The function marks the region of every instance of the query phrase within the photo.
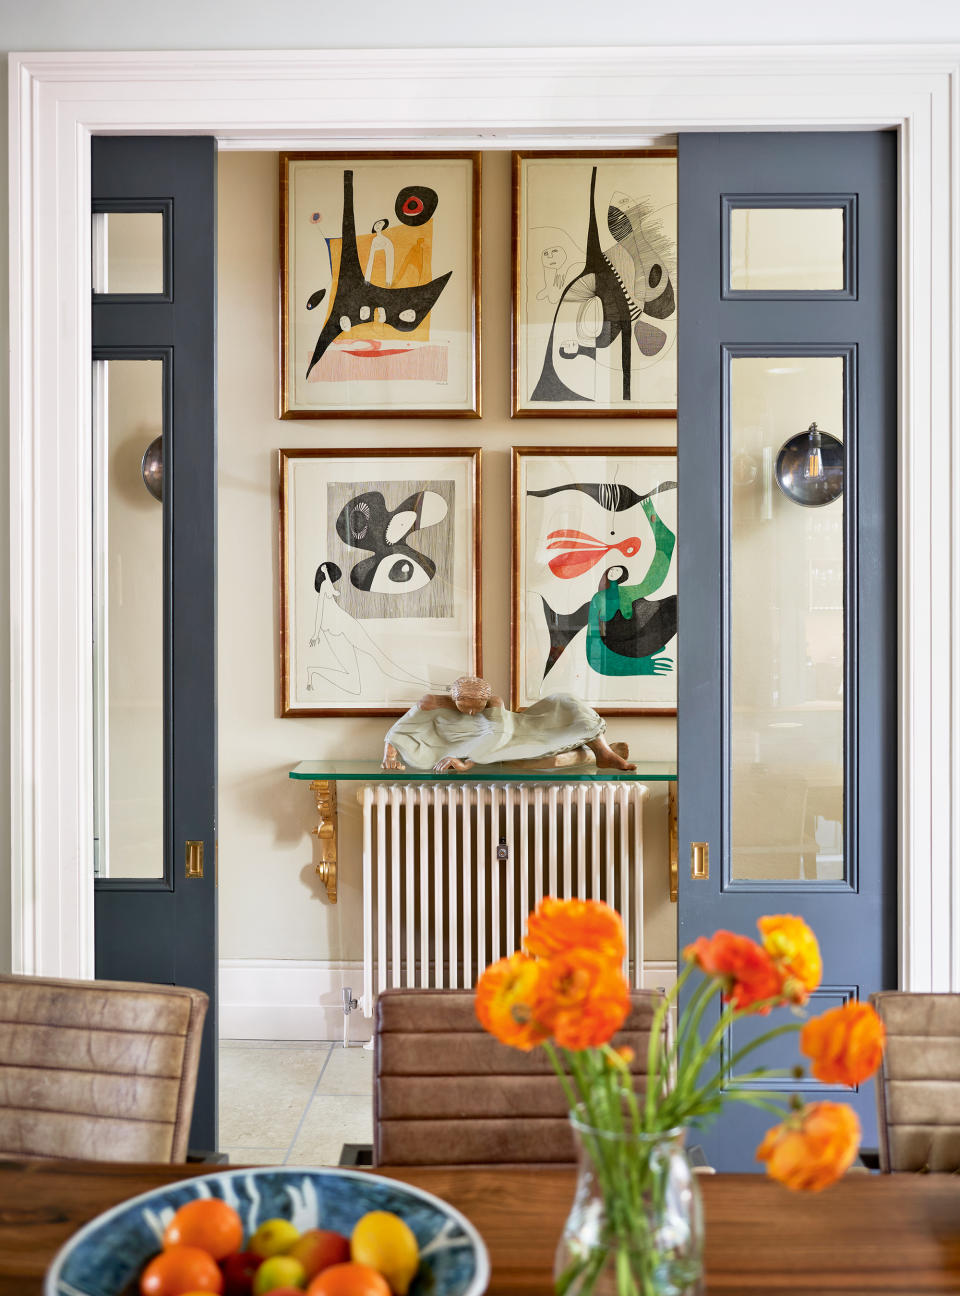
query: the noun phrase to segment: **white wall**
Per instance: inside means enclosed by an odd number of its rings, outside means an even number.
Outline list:
[[[861,0],[841,6],[830,0],[809,0],[803,5],[772,5],[766,0],[729,0],[721,6],[710,0],[689,0],[682,5],[620,7],[607,22],[589,23],[593,11],[580,0],[488,0],[483,6],[450,4],[448,0],[419,0],[415,28],[397,18],[400,12],[392,0],[370,0],[355,6],[298,0],[202,0],[168,0],[164,6],[137,0],[0,0],[0,45],[6,51],[103,49],[290,48],[524,45],[533,46],[860,42],[931,42],[960,40],[960,7],[952,0],[918,0],[906,7],[897,0]],[[0,676],[9,673],[8,629],[7,492],[0,491],[0,620]],[[0,967],[9,966],[9,867],[0,868]],[[0,787],[7,786],[9,773],[9,704],[6,691],[0,691]],[[0,354],[7,355],[7,259],[0,257]],[[7,459],[7,368],[0,365],[0,457]],[[0,858],[9,857],[9,813],[6,796],[0,797]],[[6,182],[0,183],[0,242],[7,242]],[[0,111],[0,169],[6,177],[6,108]],[[6,104],[6,63],[0,69],[1,103]]]

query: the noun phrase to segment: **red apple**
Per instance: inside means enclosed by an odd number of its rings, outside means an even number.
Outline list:
[[[224,1279],[224,1296],[251,1296],[254,1275],[262,1262],[260,1256],[247,1252],[236,1252],[224,1259],[220,1264]]]
[[[350,1243],[346,1237],[336,1232],[322,1229],[311,1229],[304,1232],[286,1254],[296,1259],[304,1266],[308,1281],[325,1269],[335,1264],[347,1262],[350,1258]]]

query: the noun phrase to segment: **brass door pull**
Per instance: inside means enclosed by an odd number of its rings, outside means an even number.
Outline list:
[[[185,876],[189,879],[202,879],[204,875],[204,841],[186,841],[185,846]]]
[[[691,859],[691,880],[707,880],[709,876],[709,846],[707,842],[693,842],[690,849]]]

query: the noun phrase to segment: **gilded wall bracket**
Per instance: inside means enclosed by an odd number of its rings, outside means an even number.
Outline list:
[[[679,863],[678,838],[678,811],[677,782],[670,782],[668,786],[668,852],[669,874],[669,898],[672,903],[677,903],[678,897]]]
[[[333,904],[337,903],[337,803],[336,782],[331,779],[310,782],[310,788],[314,792],[319,822],[310,832],[319,840],[320,857],[315,869],[326,888],[328,900]]]

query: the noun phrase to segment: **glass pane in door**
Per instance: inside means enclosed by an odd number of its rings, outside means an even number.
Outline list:
[[[116,211],[93,213],[93,289],[94,293],[127,294],[161,294],[164,290],[164,213],[160,211]]]
[[[730,213],[730,288],[735,291],[839,291],[845,287],[845,236],[844,207],[743,207],[733,207]]]
[[[96,442],[94,473],[96,534],[94,567],[95,571],[96,794],[97,872],[98,877],[158,879],[163,876],[163,505],[154,493],[162,490],[160,469],[163,414],[163,362],[159,360],[111,360],[95,364]]]
[[[844,500],[843,495],[844,357],[736,357],[731,359],[731,517],[730,664],[731,698],[731,877],[735,880],[839,880],[844,878]]]

